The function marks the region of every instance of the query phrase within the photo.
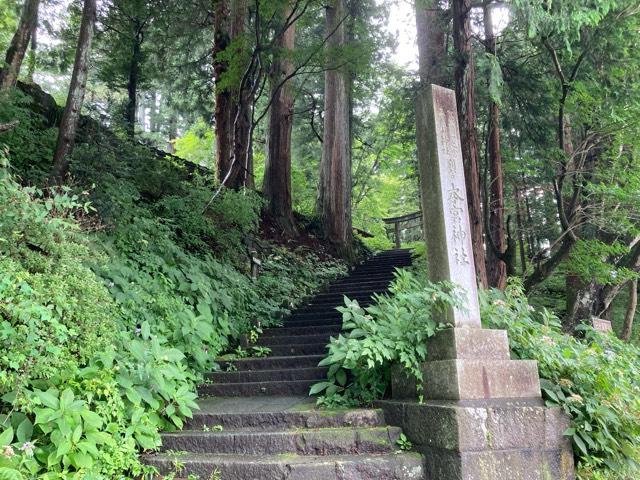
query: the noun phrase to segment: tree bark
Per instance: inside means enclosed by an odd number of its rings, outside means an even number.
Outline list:
[[[239,85],[233,112],[234,116],[233,120],[234,154],[232,161],[231,174],[227,183],[230,188],[238,189],[243,188],[254,188],[253,160],[252,149],[252,111],[253,101],[252,84],[250,80],[253,75],[249,75],[249,80]],[[231,35],[232,40],[239,38],[247,32],[249,19],[249,0],[233,0],[231,11],[232,22]]]
[[[228,62],[220,58],[220,54],[226,51],[234,41],[246,32],[249,12],[247,0],[218,0],[216,4],[214,23],[215,32],[214,39],[214,78],[216,86],[216,109],[215,113],[216,131],[216,167],[218,180],[227,187],[237,189],[244,187],[253,188],[254,183],[251,141],[251,126],[252,90],[250,82],[239,83],[233,86],[228,85],[228,78],[225,78],[229,67]]]
[[[563,330],[568,333],[574,334],[576,328],[579,324],[589,320],[596,314],[595,309],[599,296],[600,291],[602,287],[594,280],[584,283],[578,278],[567,276],[567,291],[568,295],[567,302],[568,309],[565,317],[562,321]]]
[[[484,246],[483,219],[481,201],[481,194],[478,161],[478,143],[475,125],[476,117],[474,99],[475,69],[472,48],[472,33],[470,19],[472,0],[452,0],[453,28],[454,45],[456,50],[457,56],[455,71],[455,78],[458,112],[460,123],[462,150],[464,165],[472,239],[476,271],[479,283],[482,288],[487,288],[488,284]]]
[[[21,15],[17,28],[6,53],[5,60],[5,66],[0,72],[0,90],[4,90],[12,87],[16,84],[25,55],[30,42],[31,36],[37,25],[38,11],[40,0],[26,0]]]
[[[37,60],[37,51],[38,45],[37,38],[38,16],[38,12],[36,12],[36,17],[34,22],[32,26],[33,28],[31,33],[30,46],[27,63],[27,81],[30,83],[34,83],[34,76],[36,68]]]
[[[431,84],[444,85],[446,78],[445,70],[441,64],[445,56],[446,40],[445,26],[446,26],[445,12],[438,8],[438,0],[416,0],[415,4],[416,12],[417,42],[419,54],[419,70],[420,80],[423,88]]]
[[[137,105],[138,86],[140,74],[140,65],[142,40],[141,31],[137,32],[133,40],[131,56],[129,67],[127,86],[128,100],[125,115],[127,127],[127,133],[130,138],[134,138],[135,132]]]
[[[291,185],[291,136],[293,123],[294,103],[291,81],[286,79],[293,73],[294,67],[290,57],[295,45],[295,24],[291,24],[288,28],[277,37],[274,45],[276,49],[270,73],[271,92],[270,97],[272,101],[270,109],[268,143],[268,148],[263,185],[263,194],[266,200],[268,211],[281,229],[289,236],[297,234],[293,215]],[[291,5],[284,10],[282,23],[286,22],[291,13]]]
[[[77,127],[85,95],[89,58],[96,16],[96,0],[84,0],[83,12],[74,65],[67,101],[59,129],[57,144],[54,156],[52,174],[52,180],[60,185],[68,173],[69,165],[69,154],[72,150],[75,139]]]
[[[628,343],[631,339],[633,326],[638,300],[638,280],[635,279],[629,282],[629,298],[622,331],[620,338]]]
[[[215,105],[216,149],[216,167],[218,180],[222,182],[229,168],[232,152],[233,139],[232,94],[229,88],[225,88],[221,85],[224,80],[224,76],[228,69],[228,62],[219,57],[226,50],[231,42],[230,33],[230,17],[229,0],[217,0],[215,7],[214,22],[214,46],[213,50],[214,62],[214,77],[216,94]]]
[[[420,113],[424,110],[420,107],[420,103],[425,101],[426,88],[431,84],[441,85],[445,83],[444,69],[440,66],[445,55],[446,40],[444,12],[438,9],[438,0],[415,0],[417,43],[419,55],[419,68],[420,86],[416,96],[416,131],[418,154],[418,158],[426,158],[430,153],[424,150],[425,143],[419,140],[428,136],[426,119],[420,118]],[[421,183],[428,173],[422,169],[425,162],[419,160],[420,176]],[[427,224],[425,217],[426,209],[422,207],[423,213],[423,234]],[[424,191],[421,187],[420,192]]]
[[[350,74],[347,67],[330,66],[325,73],[325,102],[323,152],[321,163],[318,202],[318,207],[325,235],[334,245],[339,253],[346,258],[353,258],[352,243],[351,192],[351,142],[350,115],[351,89]],[[329,57],[346,44],[347,36],[345,21],[347,12],[344,0],[332,0],[326,8],[326,20],[327,46]]]
[[[517,185],[514,188],[515,201],[516,213],[516,223],[520,257],[521,269],[521,273],[524,278],[525,274],[527,269],[527,259],[525,244],[525,235],[522,218],[521,202],[520,197],[520,191]]]
[[[490,246],[487,250],[487,274],[489,286],[502,290],[506,287],[507,273],[507,266],[501,258],[507,248],[505,236],[504,217],[504,187],[500,139],[501,135],[500,128],[500,106],[491,98],[489,108],[489,127],[487,145],[490,178],[489,203],[487,207],[489,211],[489,230],[486,234],[491,236]],[[497,43],[489,5],[492,0],[485,0],[483,5],[485,42],[486,52],[490,55],[496,56]]]

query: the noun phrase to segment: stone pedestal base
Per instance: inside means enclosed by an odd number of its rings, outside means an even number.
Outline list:
[[[490,400],[457,402],[449,401],[429,401],[422,403],[392,400],[379,402],[377,406],[384,410],[386,421],[390,424],[400,426],[416,448],[425,458],[427,478],[441,480],[570,480],[575,479],[572,448],[569,439],[562,434],[570,424],[560,409],[543,407],[541,400]]]
[[[489,330],[477,328],[451,328],[439,332],[429,340],[427,347],[428,359],[422,366],[424,398],[432,400],[463,400],[533,398],[541,398],[537,362],[527,360],[511,360],[507,332],[499,330]],[[394,399],[417,399],[415,384],[404,375],[400,369],[392,374],[392,395]]]

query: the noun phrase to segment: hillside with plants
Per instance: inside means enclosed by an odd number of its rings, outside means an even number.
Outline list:
[[[74,181],[67,187],[40,187],[55,137],[46,126],[46,118],[33,110],[34,99],[16,91],[11,98],[3,98],[1,112],[21,122],[3,140],[0,191],[1,282],[2,344],[0,393],[9,410],[2,410],[2,445],[19,444],[21,450],[4,447],[0,476],[16,469],[27,475],[56,479],[64,472],[89,472],[107,478],[144,473],[137,452],[159,446],[159,431],[179,428],[197,407],[195,388],[218,356],[227,353],[244,356],[261,353],[241,344],[241,339],[276,323],[293,305],[331,279],[345,274],[345,264],[333,258],[311,235],[303,242],[280,244],[259,229],[261,200],[255,193],[226,191],[212,201],[206,170],[201,174],[177,158],[163,158],[147,147],[120,138],[89,121],[81,134],[88,140],[77,145],[70,165]],[[249,276],[250,250],[262,259],[262,272],[255,281]],[[38,146],[33,151],[21,147],[28,142]]]
[[[414,266],[398,272],[388,291],[366,306],[347,298],[321,366],[329,376],[310,390],[324,410],[367,407],[389,396],[393,367],[420,384],[427,340],[443,327],[434,318],[452,306],[463,308],[456,285],[430,283],[423,238],[432,226],[423,224],[419,160],[426,133],[415,110],[430,83],[455,90],[476,278],[480,292],[483,326],[508,331],[512,358],[537,359],[546,404],[562,408],[572,421],[564,436],[571,438],[580,480],[631,480],[640,476],[640,332],[637,309],[640,272],[640,53],[640,7],[636,0],[328,0],[2,0],[0,10],[0,479],[151,479],[155,473],[144,461],[144,454],[161,449],[161,433],[181,430],[199,409],[198,387],[212,384],[210,373],[233,373],[233,360],[259,361],[275,357],[260,341],[266,329],[283,326],[319,293],[328,317],[338,315],[329,300],[343,302],[340,278],[353,274],[365,284],[380,271],[364,262],[362,273],[352,269],[372,254],[400,245],[414,249]],[[612,332],[597,332],[592,326],[605,324]],[[297,334],[313,336],[302,322]],[[388,220],[409,215],[413,221]]]

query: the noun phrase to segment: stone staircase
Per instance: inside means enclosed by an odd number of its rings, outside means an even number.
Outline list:
[[[163,476],[175,474],[176,478],[186,478],[190,475],[205,480],[395,480],[424,479],[421,455],[400,451],[396,443],[401,433],[400,429],[386,425],[381,409],[319,410],[308,394],[311,385],[326,379],[327,368],[317,366],[324,355],[331,336],[341,331],[341,314],[334,309],[342,304],[345,295],[365,305],[372,303],[372,294],[386,292],[396,267],[410,266],[411,255],[409,250],[393,250],[376,255],[354,269],[349,276],[334,283],[291,314],[282,327],[266,329],[257,344],[271,349],[271,356],[264,358],[250,358],[221,363],[222,371],[207,374],[209,382],[199,388],[201,409],[181,432],[163,434],[163,447],[160,453],[147,456],[146,463],[155,466]]]

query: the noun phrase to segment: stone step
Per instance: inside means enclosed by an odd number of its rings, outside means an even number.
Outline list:
[[[394,280],[395,276],[395,269],[387,272],[380,272],[380,274],[373,272],[366,271],[354,272],[346,279],[353,280],[359,282],[365,282],[369,283],[378,282],[387,282],[387,284]]]
[[[363,282],[358,282],[346,283],[342,285],[337,285],[333,284],[323,291],[322,293],[341,293],[347,291],[353,291],[369,289],[370,290],[374,290],[387,291],[390,282],[386,281],[380,282]]]
[[[312,385],[326,380],[326,378],[320,378],[312,380],[280,381],[258,382],[206,384],[198,386],[198,393],[202,396],[229,397],[260,396],[308,395]]]
[[[263,336],[258,340],[257,345],[271,348],[278,345],[305,344],[323,343],[325,345],[329,343],[330,335],[326,334],[312,334],[310,335],[295,335],[291,336],[281,335],[277,335],[265,337]]]
[[[367,295],[371,295],[377,293],[384,292],[388,290],[387,285],[383,286],[377,285],[379,286],[352,286],[342,287],[338,290],[334,291],[326,291],[318,293],[314,298],[320,298],[328,296],[340,295],[344,296]]]
[[[220,432],[188,431],[162,434],[162,451],[186,451],[193,453],[254,455],[288,454],[309,455],[379,454],[393,452],[400,435],[400,429],[396,427],[376,427],[372,428],[335,428],[271,431],[224,431]]]
[[[386,292],[386,290],[382,290],[375,292],[371,291],[365,292],[344,292],[326,293],[318,295],[310,299],[299,308],[301,308],[307,305],[321,304],[326,303],[336,303],[343,304],[345,297],[354,300],[370,301],[374,295]]]
[[[333,283],[327,286],[324,291],[332,290],[333,291],[343,290],[349,288],[366,288],[380,286],[384,288],[387,288],[393,280],[393,276],[387,276],[384,278],[372,278],[369,276],[364,276],[361,278],[356,278],[348,277],[342,281]]]
[[[348,277],[346,277],[341,281],[334,283],[334,285],[338,285],[342,284],[346,282],[363,281],[371,282],[376,281],[390,281],[394,279],[394,275],[392,271],[388,272],[383,272],[375,274],[368,272],[355,272],[351,273]]]
[[[248,456],[244,455],[171,454],[146,455],[144,462],[150,465],[156,467],[161,475],[177,474],[182,478],[192,475],[202,479],[219,478],[225,480],[425,480],[421,455],[412,453],[402,453],[386,455],[299,456],[295,455]],[[178,465],[180,472],[175,472]]]
[[[319,362],[324,358],[324,355],[320,354],[316,355],[292,356],[271,356],[263,358],[249,358],[230,361],[226,361],[220,362],[221,369],[224,371],[231,365],[238,371],[249,371],[277,369],[302,368],[306,368],[317,367]]]
[[[215,383],[231,383],[254,382],[284,381],[305,380],[311,380],[319,378],[325,378],[329,369],[325,367],[312,367],[310,368],[272,369],[268,369],[253,371],[221,372],[211,372],[204,375],[207,379]]]
[[[331,313],[339,307],[344,307],[346,297],[341,297],[340,299],[314,302],[299,308],[294,314],[305,313],[321,313],[324,311]],[[362,306],[367,306],[374,303],[373,298],[369,297],[363,298],[353,298],[349,297],[349,301],[355,301]]]
[[[278,356],[286,356],[290,355],[294,356],[309,355],[322,355],[327,353],[326,347],[329,342],[321,342],[317,343],[305,344],[273,345],[267,348],[271,348],[271,355]]]
[[[410,255],[402,254],[396,255],[377,255],[371,256],[364,260],[361,264],[389,261],[405,260],[410,257]]]
[[[289,325],[300,321],[302,322],[310,320],[323,320],[329,323],[334,323],[337,319],[341,324],[342,317],[342,313],[334,309],[324,312],[310,311],[297,313],[293,314],[287,319],[285,319],[283,325]]]
[[[264,411],[240,413],[222,413],[215,411],[195,411],[192,419],[188,419],[185,424],[185,429],[196,430],[202,430],[205,426],[210,427],[220,426],[226,430],[252,429],[258,430],[313,428],[360,427],[375,427],[384,426],[384,415],[380,409],[357,409],[351,410],[330,411],[326,410],[320,411],[316,410],[296,411]]]
[[[261,338],[266,338],[274,336],[312,335],[318,335],[325,334],[329,336],[338,334],[341,330],[341,325],[329,325],[331,326],[309,327],[281,327],[264,329]]]
[[[321,316],[311,316],[307,318],[304,318],[288,320],[283,326],[287,328],[294,327],[342,327],[342,316],[340,315],[339,317],[329,318],[324,318]]]
[[[364,271],[381,272],[393,272],[397,268],[404,268],[410,266],[411,263],[408,261],[390,261],[388,262],[374,262],[367,264],[363,264],[355,267],[350,273],[356,273]]]

